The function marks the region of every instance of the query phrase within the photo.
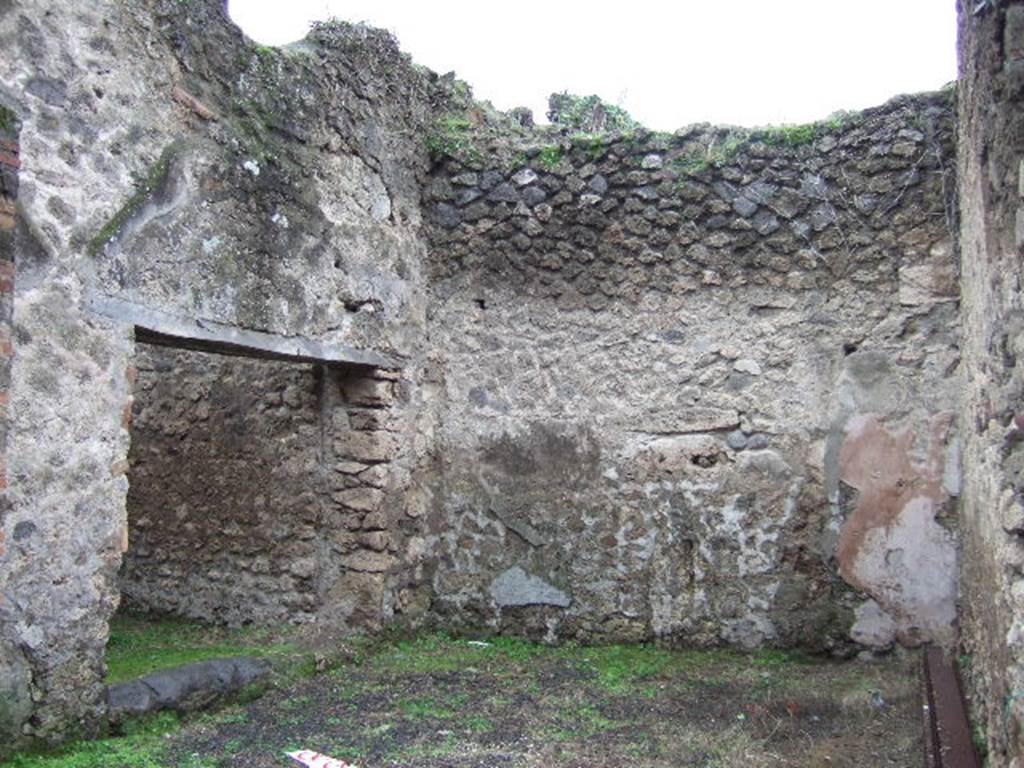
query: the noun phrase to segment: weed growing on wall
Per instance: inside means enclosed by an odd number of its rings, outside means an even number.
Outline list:
[[[462,115],[450,113],[439,118],[435,124],[433,130],[426,136],[426,147],[432,160],[436,162],[446,157],[450,157],[464,162],[475,163],[482,161],[483,155],[476,145],[472,132],[472,123]]]

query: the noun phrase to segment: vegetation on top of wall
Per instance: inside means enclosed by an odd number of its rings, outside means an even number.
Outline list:
[[[793,147],[809,144],[829,132],[839,130],[856,119],[856,113],[839,111],[822,120],[804,124],[789,124],[765,127],[755,132],[758,138],[768,144],[776,146],[783,145]]]
[[[583,150],[591,161],[595,161],[600,159],[607,153],[609,145],[609,141],[607,137],[599,134],[577,133],[570,136],[569,139],[573,147],[579,149]]]
[[[536,157],[536,163],[546,170],[550,170],[558,165],[563,159],[565,155],[564,149],[558,145],[551,145],[542,148]]]
[[[794,147],[812,143],[819,136],[819,128],[816,123],[777,126],[765,129],[762,135],[762,140],[769,145],[784,145]]]
[[[636,130],[642,126],[621,107],[609,104],[596,95],[580,96],[564,92],[559,94],[552,94],[549,98],[548,119],[554,124],[567,130],[586,134],[621,133]]]
[[[426,137],[426,147],[432,160],[436,161],[449,157],[472,164],[482,161],[483,155],[479,148],[473,135],[473,123],[463,115],[456,113],[448,113],[438,118],[433,127]]]
[[[712,139],[706,147],[699,147],[691,149],[674,158],[669,165],[680,175],[695,175],[711,168],[718,168],[728,164],[751,139],[750,133],[742,129],[736,129],[726,134],[722,140]]]
[[[134,179],[134,191],[120,208],[88,243],[86,253],[91,257],[97,256],[109,241],[114,239],[131,218],[141,209],[160,185],[166,180],[174,157],[178,149],[175,142],[165,148],[157,160],[144,173]]]

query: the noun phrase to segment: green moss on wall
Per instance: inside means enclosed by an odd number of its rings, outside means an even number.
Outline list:
[[[18,121],[16,113],[12,110],[0,104],[0,132],[9,133],[13,133],[17,127]]]
[[[109,242],[116,237],[127,223],[144,205],[150,198],[153,193],[167,178],[172,161],[177,151],[177,146],[173,144],[164,149],[157,161],[141,176],[136,179],[134,192],[114,215],[89,242],[86,248],[87,254],[91,257],[97,256]]]

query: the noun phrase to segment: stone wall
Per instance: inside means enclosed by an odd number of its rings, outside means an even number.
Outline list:
[[[1019,4],[980,3],[963,16],[968,88],[961,94],[968,420],[955,418],[961,370],[952,93],[911,97],[809,126],[747,131],[702,126],[652,135],[616,114],[539,129],[470,101],[454,82],[413,66],[385,33],[338,23],[318,25],[303,42],[278,50],[251,45],[227,19],[221,0],[69,3],[17,0],[0,3],[2,106],[0,242],[18,269],[0,266],[0,401],[6,390],[6,478],[0,517],[0,701],[0,753],[22,741],[96,732],[104,723],[103,652],[127,548],[125,593],[138,605],[231,621],[288,617],[336,630],[375,630],[395,620],[584,640],[659,639],[687,644],[798,645],[837,653],[924,641],[955,642],[960,433],[966,430],[967,628],[996,754],[1017,742],[1016,583],[1016,361],[1019,129],[1016,118]],[[135,344],[160,335],[140,318],[197,334],[184,347],[251,339],[307,366],[302,373],[244,360],[199,365],[193,352],[140,353]],[[197,559],[227,565],[247,594],[271,592],[261,614],[237,612],[207,578],[187,583],[197,598],[169,586],[202,531],[206,542]],[[175,556],[159,561],[156,514],[186,506]],[[188,451],[239,487],[198,482]],[[134,486],[128,486],[131,410],[137,409]],[[188,511],[214,509],[237,524],[212,527]],[[572,133],[598,124],[628,133]],[[284,438],[286,456],[272,455],[270,440]],[[143,512],[129,528],[127,498]],[[246,408],[223,409],[226,391]]]
[[[404,538],[400,524],[410,478],[402,465],[403,399],[396,390],[402,386],[398,373],[270,362],[139,345],[137,349],[128,496],[129,544],[120,575],[123,603],[132,610],[181,615],[218,623],[315,623],[321,629],[360,631],[381,629],[392,598],[389,574],[398,569]]]
[[[251,360],[141,346],[137,347],[128,495],[129,546],[121,570],[122,604],[132,610],[174,614],[235,625],[251,622],[307,622],[315,618],[320,545],[318,539],[323,491],[320,409],[322,373],[311,366]]]
[[[962,399],[965,483],[962,510],[964,552],[961,585],[963,642],[970,659],[969,676],[976,725],[987,737],[990,766],[1024,766],[1024,577],[1024,507],[1021,496],[1024,462],[1022,402],[1024,395],[1024,353],[1021,250],[1024,245],[1024,10],[1024,3],[1009,2],[984,4],[961,3],[959,18],[961,47],[959,160],[962,216],[964,360],[965,386]]]
[[[13,350],[12,325],[16,243],[23,234],[23,226],[17,214],[20,122],[16,112],[8,106],[0,93],[0,559],[8,547],[5,520],[9,512],[7,461],[6,449],[10,418],[9,407],[10,372]],[[32,711],[29,665],[20,650],[6,642],[0,634],[0,737],[16,730]],[[30,530],[24,525],[11,531],[13,542],[17,541]],[[0,597],[0,618],[5,615],[4,600]]]
[[[321,24],[303,43],[278,51],[252,45],[228,19],[222,0],[69,3],[18,0],[0,4],[0,99],[21,121],[19,194],[10,397],[7,505],[0,520],[4,542],[0,562],[0,655],[11,679],[29,683],[31,718],[20,708],[1,725],[0,744],[7,750],[20,738],[58,739],[73,731],[94,732],[103,724],[103,660],[108,618],[119,603],[118,573],[127,539],[126,506],[129,434],[124,412],[131,405],[135,318],[144,310],[222,330],[262,331],[284,347],[290,338],[390,354],[407,388],[420,379],[425,307],[424,242],[419,233],[419,173],[427,165],[422,133],[437,89],[437,78],[412,66],[386,33],[340,24]],[[93,311],[96,306],[128,308],[125,313]],[[384,587],[364,599],[386,601]]]
[[[437,479],[430,545],[436,559],[434,612],[439,622],[586,640],[661,639],[686,643],[781,644],[842,651],[853,640],[875,647],[955,638],[955,496],[958,491],[956,403],[958,348],[952,93],[943,91],[793,130],[737,131],[699,126],[663,136],[641,131],[607,138],[496,126],[478,113],[446,118],[429,192],[432,298],[429,326],[443,385],[438,396]]]

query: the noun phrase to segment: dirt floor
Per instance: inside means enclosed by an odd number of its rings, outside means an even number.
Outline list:
[[[258,699],[180,721],[160,719],[121,740],[107,740],[114,752],[92,750],[88,761],[35,758],[12,762],[16,766],[67,768],[175,766],[201,768],[225,765],[255,767],[291,765],[283,752],[308,748],[369,768],[618,767],[622,766],[719,768],[771,766],[920,766],[921,757],[917,654],[907,654],[874,661],[834,662],[769,650],[749,655],[723,651],[669,651],[646,646],[546,647],[504,637],[482,642],[427,635],[410,640],[356,643],[320,660],[319,674],[286,674]]]

